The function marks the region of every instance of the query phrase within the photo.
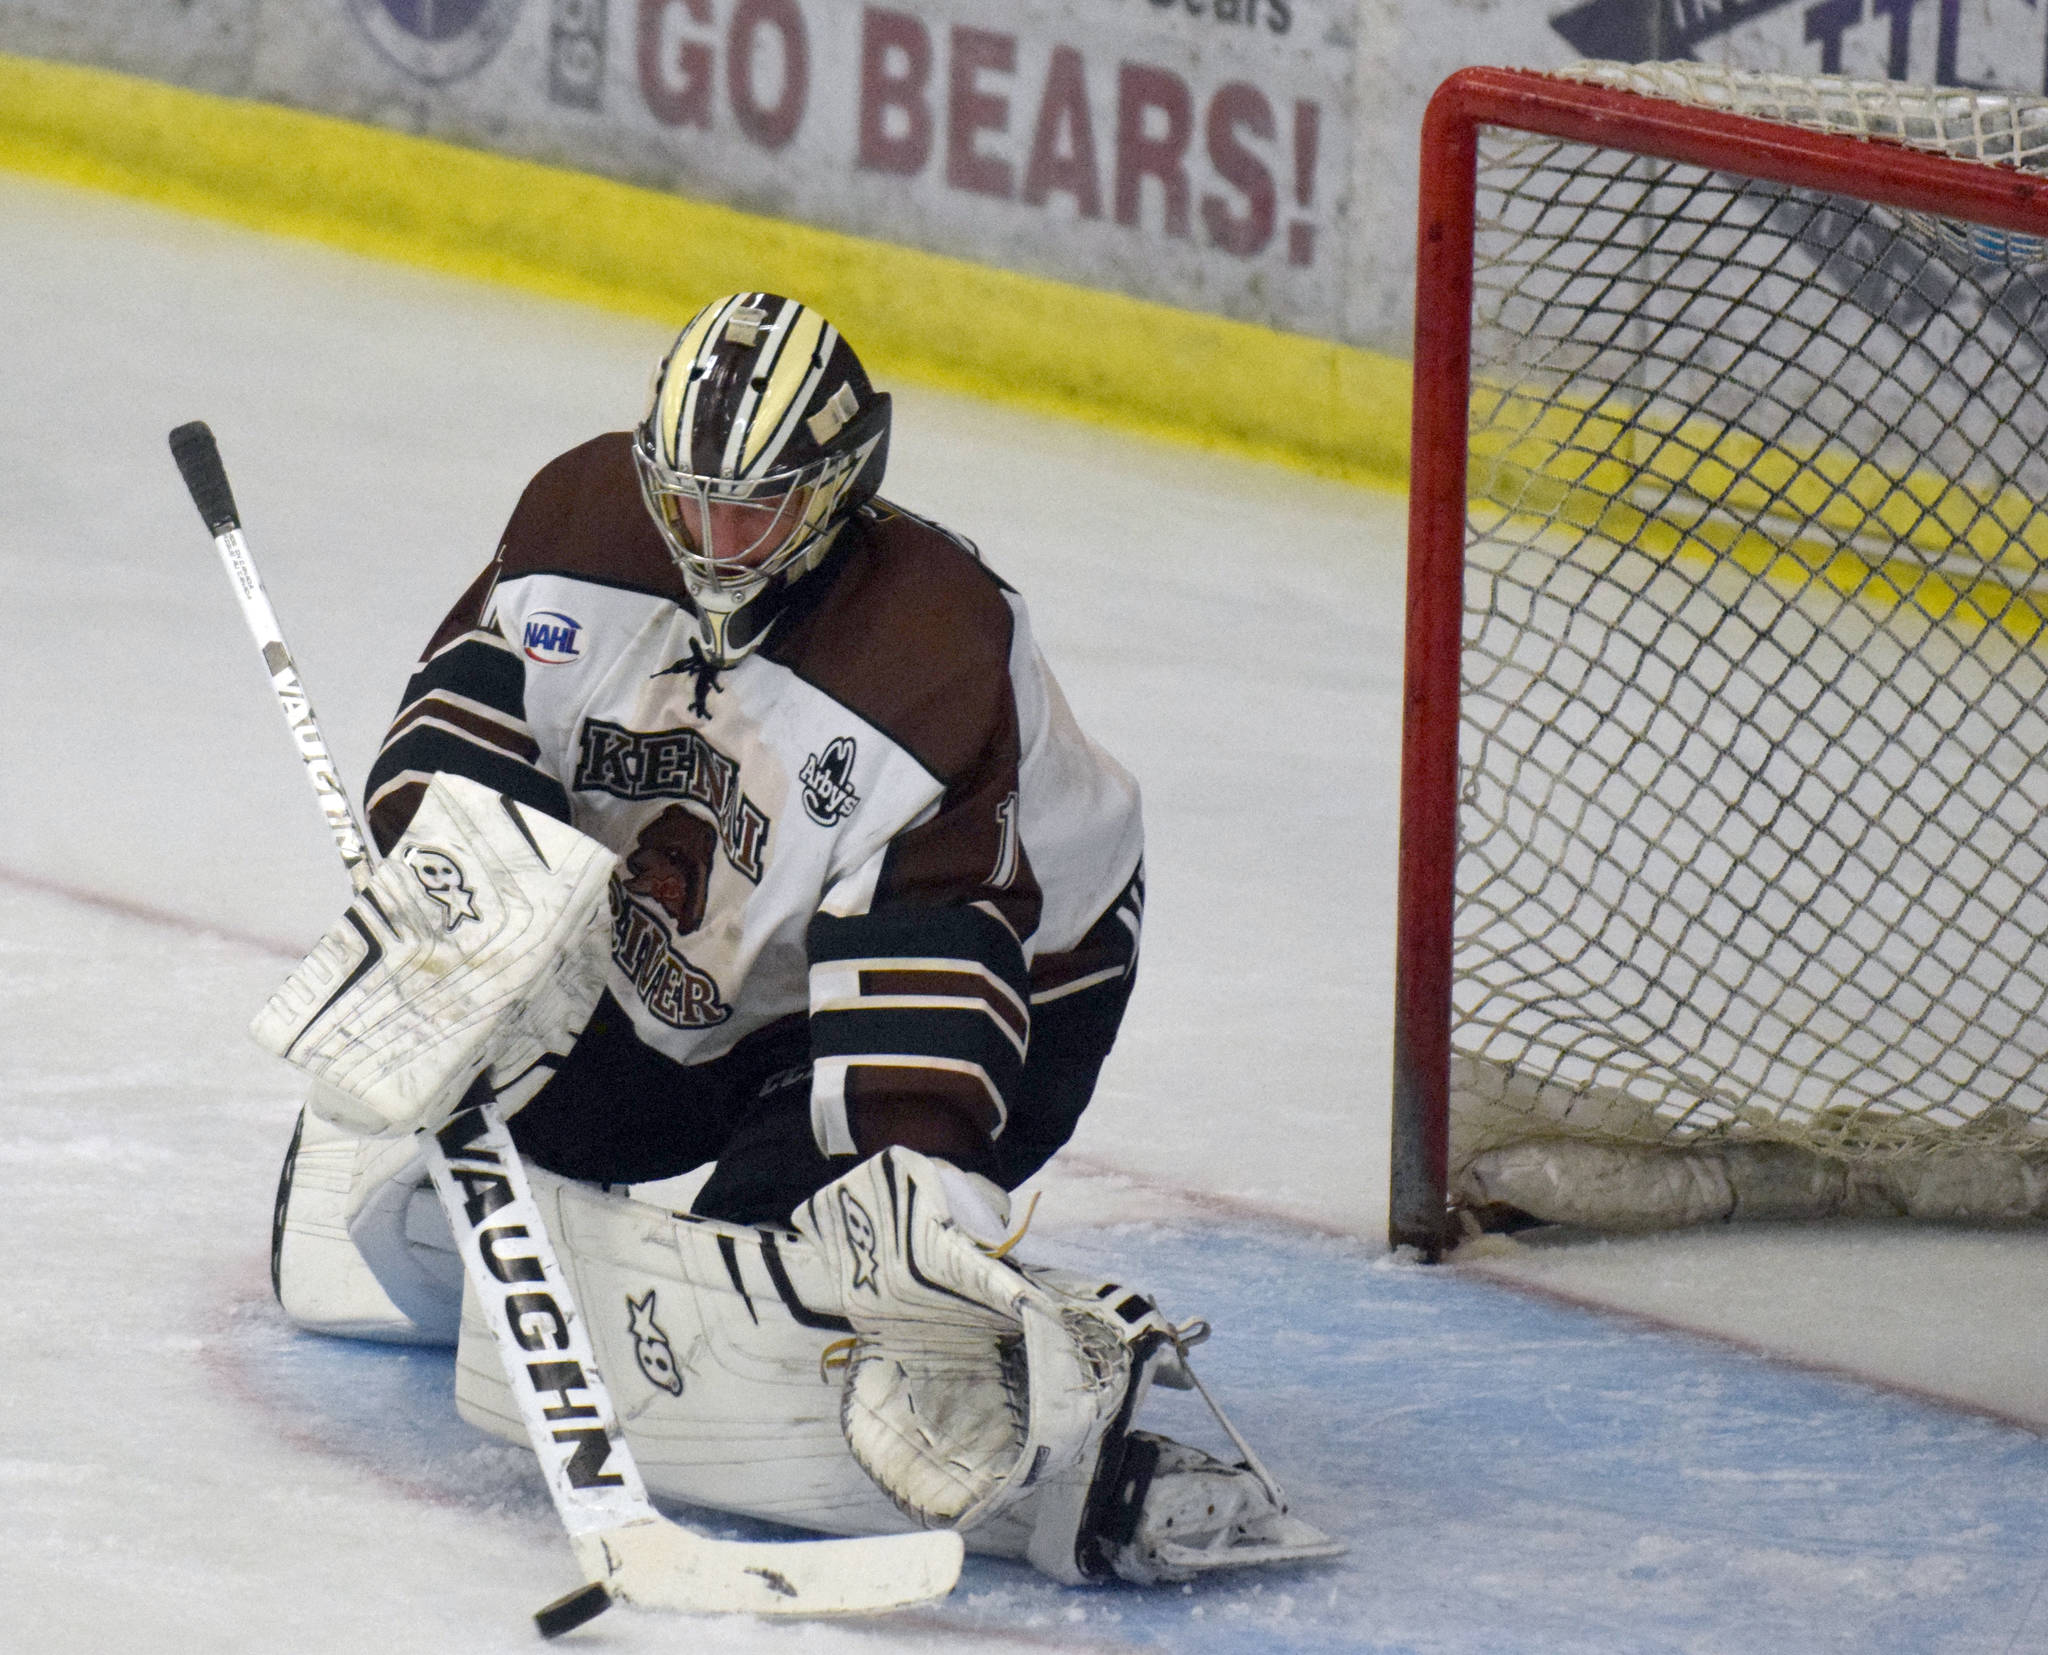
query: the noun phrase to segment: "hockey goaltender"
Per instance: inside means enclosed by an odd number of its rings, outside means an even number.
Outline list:
[[[1187,1387],[1195,1322],[1176,1328],[1140,1292],[1025,1261],[1007,1197],[1071,1136],[1122,1019],[1136,964],[1144,893],[1138,794],[1131,777],[1080,729],[1033,641],[1023,603],[959,537],[880,498],[891,416],[846,340],[810,307],[754,292],[706,306],[675,340],[637,430],[599,436],[548,464],[525,489],[494,558],[429,642],[370,777],[366,807],[384,860],[364,893],[258,1019],[257,1036],[311,1072],[314,1084],[281,1181],[272,1259],[279,1301],[300,1327],[359,1338],[458,1345],[457,1408],[483,1429],[526,1441],[489,1332],[463,1306],[463,1274],[415,1138],[487,1084],[510,1122],[647,1486],[675,1499],[844,1535],[955,1527],[975,1550],[1023,1558],[1060,1581],[1185,1579],[1198,1570],[1330,1556],[1342,1548],[1294,1516],[1253,1456],[1235,1466],[1131,1424],[1150,1383]],[[688,1216],[632,1199],[627,1190],[714,1163]]]

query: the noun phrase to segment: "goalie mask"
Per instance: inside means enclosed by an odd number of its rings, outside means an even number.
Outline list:
[[[729,663],[747,654],[763,638],[789,584],[823,560],[844,520],[875,493],[885,467],[891,399],[874,391],[852,348],[821,315],[794,300],[758,292],[730,296],[705,307],[686,326],[657,371],[651,408],[635,433],[634,453],[642,494],[694,601],[712,659]]]

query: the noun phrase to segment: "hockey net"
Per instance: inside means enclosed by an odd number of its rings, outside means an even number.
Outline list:
[[[2048,100],[1675,65],[1585,64],[1554,77],[1471,71],[1456,129],[1432,107],[1450,181],[1425,185],[1404,839],[1394,1235],[1429,1245],[1446,1236],[1446,1210],[1638,1229],[1724,1218],[1891,1214],[1973,1222],[2048,1217],[2048,392],[2048,208],[2032,205],[2024,171],[2048,171]],[[1467,252],[1431,247],[1430,214],[1462,213],[1458,132],[1476,156]],[[1464,477],[1448,483],[1440,450],[1462,441]],[[1461,404],[1433,429],[1425,400],[1436,392]],[[1470,259],[1466,286],[1440,261]]]

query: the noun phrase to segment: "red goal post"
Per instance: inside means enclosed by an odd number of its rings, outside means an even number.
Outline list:
[[[1601,570],[1633,558],[1644,570],[1609,602],[1609,610],[1631,609],[1650,584],[1671,584],[1670,571],[1689,558],[1701,569],[1718,558],[1721,567],[1712,575],[1692,573],[1671,600],[1679,608],[1696,604],[1698,592],[1734,568],[1729,548],[1760,532],[1738,518],[1750,498],[1771,514],[1770,534],[1790,533],[1783,526],[1793,508],[1814,513],[1807,527],[1826,543],[1802,565],[1812,590],[1788,597],[1785,570],[1765,571],[1775,583],[1762,600],[1739,594],[1728,601],[1753,608],[1777,604],[1799,627],[1815,625],[1810,613],[1817,593],[1841,592],[1860,579],[1831,564],[1841,547],[1853,551],[1856,568],[1884,572],[1886,601],[1899,610],[1914,608],[1913,627],[1923,628],[1929,599],[1900,596],[1902,576],[1868,543],[1891,526],[1901,548],[1929,538],[1919,518],[1901,528],[1900,501],[1918,498],[1933,518],[1954,518],[1960,498],[1970,501],[1968,523],[1953,525],[1939,576],[1953,588],[1957,548],[1973,553],[2002,508],[1985,505],[2011,494],[2012,482],[1983,482],[1975,454],[1945,467],[1913,458],[1882,461],[1885,476],[1877,485],[1865,475],[1881,463],[1871,458],[1897,435],[1901,444],[1913,441],[1911,410],[1904,408],[1917,389],[1874,389],[1864,405],[1905,409],[1864,455],[1837,463],[1820,454],[1831,439],[1826,429],[1796,441],[1784,433],[1799,415],[1798,396],[1781,388],[1768,392],[1776,423],[1760,436],[1744,427],[1742,396],[1753,394],[1763,371],[1749,360],[1727,368],[1724,358],[1765,350],[1824,389],[1829,376],[1803,363],[1802,352],[1831,356],[1853,330],[1841,321],[1840,289],[1856,286],[1847,276],[1826,291],[1825,300],[1802,301],[1789,285],[1794,277],[1760,274],[1743,264],[1737,280],[1692,273],[1675,297],[1660,297],[1654,267],[1698,263],[1698,224],[1712,221],[1718,235],[1750,234],[1756,224],[1770,223],[1767,240],[1793,246],[1797,266],[1825,264],[1829,240],[1854,209],[1922,215],[1938,223],[2017,237],[1985,243],[2002,274],[1985,275],[1981,284],[1995,307],[2007,303],[2011,281],[2034,279],[2034,271],[2011,274],[2037,248],[2030,238],[2048,240],[2048,179],[2004,162],[1937,153],[1911,142],[1910,122],[1889,134],[1882,119],[1860,131],[1827,129],[1845,124],[1838,110],[1854,103],[1855,87],[1869,84],[1773,81],[1775,91],[1808,87],[1817,125],[1794,124],[1748,112],[1719,89],[1747,84],[1742,76],[1707,70],[1706,103],[1655,95],[1599,80],[1656,86],[1656,67],[1588,66],[1561,76],[1484,67],[1459,71],[1436,91],[1423,121],[1411,461],[1411,504],[1398,899],[1390,1233],[1394,1243],[1424,1249],[1432,1257],[1453,1241],[1460,1225],[1453,1208],[1451,1141],[1454,1031],[1465,1057],[1503,1041],[1517,1052],[1547,1041],[1571,1060],[1518,1082],[1512,1075],[1502,1085],[1517,1096],[1543,1093],[1546,1135],[1588,1097],[1627,1097],[1655,1130],[1624,1129],[1619,1136],[1643,1144],[1676,1120],[1669,1144],[1684,1150],[1692,1102],[1708,1094],[1721,1100],[1742,1096],[1705,1125],[1703,1141],[1721,1147],[1759,1131],[1772,1145],[1786,1140],[1766,1114],[1798,1113],[1797,1100],[1781,1109],[1768,1100],[1757,1104],[1740,1075],[1771,1071],[1795,1041],[1800,1007],[1831,991],[1804,983],[1804,968],[1788,970],[1802,985],[1791,1010],[1744,1005],[1750,1031],[1770,1025],[1767,1049],[1750,1058],[1727,1058],[1716,1034],[1697,1049],[1709,1056],[1651,1052],[1639,1033],[1584,1039],[1569,1014],[1572,1031],[1561,1040],[1529,1034],[1535,1001],[1517,1002],[1501,1028],[1519,1021],[1524,1032],[1502,1037],[1496,1027],[1473,1020],[1490,1002],[1490,990],[1458,1002],[1463,937],[1503,924],[1498,906],[1471,922],[1460,918],[1461,796],[1469,799],[1484,779],[1475,780],[1472,751],[1491,744],[1461,719],[1461,683],[1473,669],[1466,659],[1470,638],[1490,625],[1467,606],[1468,551],[1487,538],[1475,527],[1475,502],[1511,470],[1522,493],[1489,509],[1492,521],[1507,522],[1548,512],[1539,526],[1518,533],[1566,566],[1596,545],[1593,573],[1573,572],[1576,583],[1602,578]],[[1626,284],[1632,305],[1608,314],[1599,327],[1569,319],[1557,337],[1579,328],[1569,365],[1549,373],[1548,389],[1526,394],[1515,376],[1520,372],[1512,341],[1502,362],[1482,362],[1475,381],[1475,243],[1490,234],[1480,216],[1481,143],[1539,137],[1580,151],[1623,159],[1580,173],[1571,157],[1534,164],[1551,170],[1527,199],[1509,199],[1508,206],[1529,223],[1541,222],[1553,203],[1578,193],[1619,238],[1599,280]],[[1858,1058],[1857,1076],[1825,1074],[1825,1061],[1804,1068],[1789,1091],[1827,1101],[1814,1107],[1831,1120],[1853,1115],[1882,1124],[1919,1111],[1903,1104],[1910,1081],[1871,1083],[1868,1076],[1890,1076],[1883,1054]],[[1512,956],[1514,973],[1539,973],[1557,967],[1560,979],[1583,980],[1589,970],[1637,971],[1636,951],[1656,952],[1649,942],[1615,943],[1605,920],[1592,921],[1582,936],[1600,959],[1530,963],[1544,945],[1543,918],[1518,933],[1503,957]],[[1729,345],[1695,317],[1683,323],[1684,343],[1669,345],[1674,316],[1691,309],[1742,308],[1760,283],[1782,281],[1789,296],[1782,314],[1754,319],[1757,340]],[[1529,451],[1506,469],[1494,464],[1492,482],[1475,483],[1468,473],[1473,440],[1483,420],[1475,394],[1492,409],[1548,396],[1520,430],[1497,435],[1492,453]],[[1676,203],[1685,188],[1720,192],[1714,199],[1747,203],[1724,220],[1712,218],[1723,209],[1664,204],[1670,215],[1646,230],[1623,227],[1626,214],[1600,203],[1628,178],[1638,195],[1668,195]],[[1510,306],[1548,317],[1576,284],[1596,286],[1586,273],[1598,260],[1582,224],[1566,236],[1576,236],[1580,261],[1517,290]],[[1600,850],[1571,845],[1586,887],[1613,883],[1619,907],[1658,908],[1656,890],[1639,888],[1643,870],[1610,875],[1595,863]],[[1594,358],[1610,348],[1615,332],[1659,333],[1646,355],[1628,359],[1634,366],[1602,383]],[[1614,768],[1587,795],[1613,815],[1612,792],[1641,749],[1637,735],[1616,736]],[[1935,421],[1938,442],[1949,429],[1995,428],[1998,420],[1968,413],[1975,390],[1957,392]],[[1861,1000],[1892,968],[1843,965],[1841,997]],[[1983,1059],[1996,1081],[1996,1108],[2006,1109],[2017,1085],[2014,1058],[1999,1053]],[[1918,92],[1939,133],[1952,112],[1958,121],[1971,95]],[[1810,922],[1816,912],[1846,909],[1851,899],[1801,888],[1789,906]],[[1647,1016],[1666,1006],[1671,984],[1658,977],[1658,967],[1643,967],[1645,988],[1633,1004]],[[1664,977],[1686,977],[1696,963],[1676,958],[1724,946],[1687,935],[1668,947],[1675,961]],[[1739,457],[1766,456],[1748,478],[1710,485],[1697,481],[1703,467],[1720,474]],[[1946,1090],[1927,1116],[1953,1122],[1975,1120],[1977,1112]],[[1770,218],[1790,199],[1825,215],[1787,231]],[[2000,599],[1970,590],[1964,595],[1989,608],[1988,623],[2025,634]],[[1848,601],[1864,602],[1851,631],[1900,631],[1895,615],[1869,618],[1870,603],[1851,591]],[[1803,758],[1802,796],[1817,792],[1815,778],[1833,774],[1825,755]],[[1673,485],[1685,491],[1684,509],[1653,535],[1642,524],[1658,520]],[[1777,338],[1806,311],[1820,318],[1808,345]],[[1659,448],[1662,457],[1629,467],[1615,461],[1624,426],[1634,453]],[[2000,1023],[2020,1023],[2022,1039],[2033,1038],[2039,1005],[2023,1005]],[[1502,786],[1507,797],[1524,789],[1528,756],[1518,753]],[[1935,933],[1946,920],[1928,920],[1930,958],[1962,957]],[[2011,544],[2031,548],[2038,524],[2002,523]],[[2017,100],[1990,100],[2000,121],[2018,135]],[[1911,658],[1920,672],[1915,646],[1892,637],[1881,661]],[[1504,646],[1486,666],[1518,663],[1529,651],[1520,642]],[[1887,254],[1900,276],[1888,292],[1910,289],[1910,258]],[[1832,958],[1836,944],[1817,931],[1810,950],[1816,958]],[[1517,615],[1548,602],[1547,589],[1522,595]],[[1609,486],[1597,480],[1613,470],[1623,480],[1590,502],[1584,496]],[[1750,972],[1731,967],[1725,977],[1747,993]],[[1882,666],[1844,668],[1859,680],[1884,675]],[[2023,579],[1995,588],[2028,603]],[[1935,774],[1967,767],[1962,760],[1933,759]],[[1760,945],[1762,954],[1781,949],[1784,927]],[[1543,836],[1521,815],[1515,816],[1532,844]],[[1847,529],[1835,519],[1849,509],[1861,514]],[[2029,980],[2042,961],[2023,952]],[[1924,474],[1948,477],[1929,488],[1916,481]],[[1948,643],[1942,648],[1969,656],[1972,645]],[[1496,593],[1501,583],[1494,572],[1480,583]],[[1572,612],[1568,624],[1583,630],[1585,612]],[[1776,621],[1746,622],[1749,631],[1768,630]],[[1739,743],[1754,732],[1734,727],[1729,739]],[[1575,534],[1578,553],[1554,545]],[[2000,550],[1985,553],[1987,564],[2002,567]],[[1589,422],[1604,433],[1591,440],[1581,434]],[[2024,653],[2038,648],[2025,635],[2015,647]],[[1669,459],[1675,445],[1686,452],[1682,466]],[[1828,641],[1828,660],[1848,646]],[[1977,1005],[1984,995],[1974,988],[1963,999]],[[1900,331],[1882,318],[1872,329]],[[1768,891],[1757,898],[1758,910],[1770,906]],[[1663,805],[1651,814],[1664,821],[1671,813]],[[1499,1059],[1504,1073],[1516,1066],[1513,1058]],[[1976,146],[1996,158],[1999,144]],[[1528,279],[1528,270],[1516,265],[1513,277]],[[1967,1199],[1958,1215],[1973,1216]],[[1568,1124],[1560,1136],[1579,1138]]]

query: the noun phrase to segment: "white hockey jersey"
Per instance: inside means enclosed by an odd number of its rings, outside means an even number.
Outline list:
[[[616,851],[610,991],[644,1044],[679,1066],[712,1064],[752,1034],[794,1017],[809,1022],[813,1136],[827,1155],[859,1152],[862,1102],[949,1112],[992,1138],[1002,1130],[1028,1047],[1032,1004],[1130,970],[1138,913],[1121,917],[1133,945],[1114,958],[1080,946],[1132,885],[1142,854],[1137,786],[1079,727],[1033,641],[1024,605],[957,537],[879,500],[850,520],[823,566],[797,583],[763,644],[734,667],[707,664],[681,582],[640,501],[626,434],[610,434],[561,456],[528,486],[494,560],[428,646],[369,781],[369,820],[386,847],[401,833],[431,772],[456,770],[563,819]]]

